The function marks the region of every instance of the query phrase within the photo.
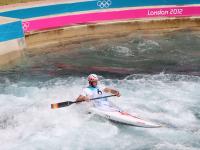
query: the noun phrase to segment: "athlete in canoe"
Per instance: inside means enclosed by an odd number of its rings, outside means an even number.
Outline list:
[[[98,97],[105,96],[106,93],[110,93],[116,95],[118,97],[120,97],[120,94],[118,90],[113,89],[101,86],[98,85],[98,80],[99,82],[98,76],[95,74],[90,74],[88,77],[88,81],[89,85],[85,88],[83,90],[79,96],[76,100],[78,102],[85,101],[89,101],[89,99]],[[95,100],[95,104],[100,104],[100,103],[102,104],[108,100],[104,98],[105,99],[100,99],[96,101]]]
[[[150,121],[145,120],[137,116],[123,110],[114,104],[110,101],[109,101],[105,98],[99,98],[101,99],[96,99],[91,101],[93,105],[94,106],[89,108],[91,109],[89,111],[93,113],[113,121],[123,123],[129,125],[137,126],[139,127],[154,128],[161,127],[161,125],[154,123]],[[91,74],[88,76],[88,80],[89,84],[86,88],[84,88],[82,92],[76,100],[76,102],[87,101],[89,101],[89,99],[100,97],[104,97],[106,93],[112,93],[112,94],[117,96],[120,97],[120,94],[118,90],[116,90],[109,88],[104,87],[100,85],[98,85],[98,80],[99,82],[97,75],[93,74]]]

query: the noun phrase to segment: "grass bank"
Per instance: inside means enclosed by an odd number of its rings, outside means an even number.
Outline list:
[[[6,5],[20,3],[29,2],[38,1],[42,1],[40,0],[0,0],[0,6]]]

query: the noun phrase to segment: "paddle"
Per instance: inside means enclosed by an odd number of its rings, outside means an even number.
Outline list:
[[[70,105],[76,103],[80,103],[76,101],[64,101],[66,102],[54,103],[56,104],[51,104],[51,109],[54,109],[63,107],[70,106]],[[112,97],[117,95],[110,95],[108,96],[98,97],[90,99],[88,100],[94,100],[98,99]],[[82,100],[81,102],[83,102]]]

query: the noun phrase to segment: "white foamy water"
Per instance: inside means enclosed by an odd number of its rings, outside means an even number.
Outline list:
[[[131,75],[122,80],[103,78],[101,83],[107,86],[119,89],[122,95],[120,98],[113,97],[109,99],[122,108],[130,112],[138,114],[141,117],[163,124],[163,128],[150,129],[146,128],[141,128],[114,123],[102,118],[86,113],[87,106],[86,103],[78,104],[74,104],[68,107],[51,110],[49,104],[69,100],[75,100],[83,86],[87,84],[85,77],[78,77],[58,78],[44,82],[40,82],[32,84],[31,82],[22,81],[15,83],[6,82],[1,84],[0,105],[0,150],[66,150],[121,149],[132,149],[179,150],[196,150],[200,148],[200,86],[200,77],[177,75],[160,74],[156,75]]]

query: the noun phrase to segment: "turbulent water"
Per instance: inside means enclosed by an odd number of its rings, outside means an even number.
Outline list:
[[[1,71],[0,84],[0,150],[70,150],[117,149],[122,150],[126,149],[135,150],[196,150],[200,149],[200,96],[199,57],[200,43],[199,35],[192,34],[189,30],[180,32],[173,32],[164,36],[152,35],[148,36],[142,35],[135,37],[131,36],[119,41],[110,41],[106,40],[103,45],[93,45],[83,43],[81,48],[69,54],[64,50],[57,53],[50,53],[38,56],[27,55],[22,62],[18,64],[15,68],[5,71]],[[74,101],[79,94],[83,86],[87,84],[86,75],[91,72],[97,73],[100,76],[101,84],[120,90],[122,96],[119,98],[113,97],[108,99],[123,109],[163,125],[163,127],[151,129],[124,125],[112,122],[106,119],[87,113],[88,105],[84,103],[54,110],[50,109],[50,104],[68,100]]]

